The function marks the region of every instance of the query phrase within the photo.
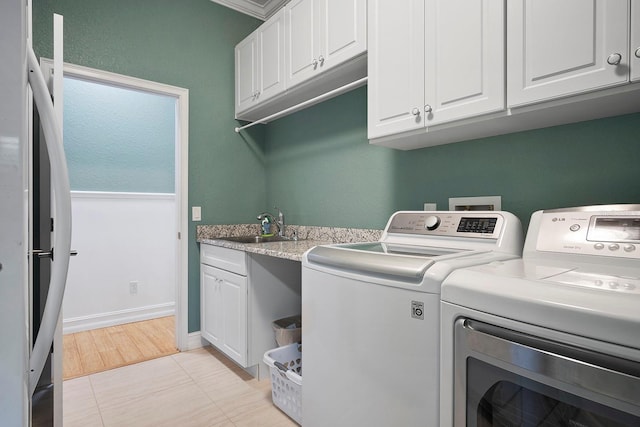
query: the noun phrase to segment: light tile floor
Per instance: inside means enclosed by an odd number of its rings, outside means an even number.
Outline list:
[[[272,404],[270,382],[266,380],[258,381],[239,368],[210,346],[70,380],[63,382],[63,422],[65,427],[125,427],[129,426],[234,427],[293,427],[298,425]]]

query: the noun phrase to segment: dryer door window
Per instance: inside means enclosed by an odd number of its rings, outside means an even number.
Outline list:
[[[640,425],[640,418],[595,402],[531,380],[473,358],[469,358],[467,365],[468,373],[467,396],[467,426],[487,427],[492,426],[592,426],[623,427]]]
[[[506,426],[593,426],[622,427],[640,426],[640,363],[625,360],[506,329],[467,319],[456,321],[455,332],[454,426]]]

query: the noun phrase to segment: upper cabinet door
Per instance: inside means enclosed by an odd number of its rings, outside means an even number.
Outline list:
[[[426,2],[426,12],[425,109],[426,126],[428,126],[505,109],[505,37],[504,0],[431,0]]]
[[[366,43],[367,36],[366,15],[367,0],[315,0],[318,8],[316,15],[319,20],[317,27],[317,35],[319,42],[318,60],[322,71],[344,62],[366,52],[367,48]]]
[[[631,38],[630,51],[631,65],[630,63],[631,71],[631,80],[636,81],[640,80],[640,0],[631,0]]]
[[[405,0],[401,1],[369,0],[368,5],[368,137],[371,139],[424,127],[424,90],[425,50],[424,46],[425,34],[425,0]]]
[[[319,66],[318,56],[320,51],[316,27],[317,23],[315,1],[313,0],[293,0],[285,7],[286,25],[286,47],[288,54],[286,69],[286,83],[287,87],[291,87],[311,77]]]
[[[285,90],[285,29],[284,8],[277,13],[258,28],[258,60],[259,64],[258,81],[258,101],[263,101]]]
[[[254,32],[237,45],[235,49],[235,63],[236,97],[235,95],[236,103],[235,107],[236,114],[252,106],[255,102],[257,98],[258,89],[257,85],[258,59],[257,49],[258,45],[257,40],[257,32]]]
[[[629,62],[628,31],[629,2],[621,0],[507,0],[507,58],[508,105],[515,106],[571,95],[627,82]]]

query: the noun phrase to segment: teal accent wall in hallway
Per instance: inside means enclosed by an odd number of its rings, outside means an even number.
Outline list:
[[[135,192],[146,193],[175,193],[175,134],[176,98],[74,78],[64,77],[64,146],[68,165],[71,191]]]
[[[266,131],[267,177],[270,204],[276,204],[286,212],[290,223],[344,227],[383,228],[390,214],[398,210],[422,210],[424,202],[436,202],[441,210],[448,209],[448,197],[502,195],[502,208],[517,215],[526,227],[532,212],[541,209],[596,204],[625,203],[640,203],[640,113],[407,151],[402,151],[368,145],[366,126],[366,88],[361,88],[334,99],[269,124]]]

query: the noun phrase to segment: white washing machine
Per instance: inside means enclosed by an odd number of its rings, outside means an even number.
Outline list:
[[[520,220],[510,213],[493,211],[463,212],[405,212],[396,213],[390,218],[379,242],[315,247],[305,254],[302,265],[302,379],[302,418],[304,427],[404,426],[433,426],[437,424],[438,410],[440,287],[443,280],[453,269],[518,257],[521,253],[523,235]]]
[[[522,259],[499,262],[454,271],[442,285],[441,426],[640,426],[640,205],[611,205],[541,211],[533,214],[527,235]]]

